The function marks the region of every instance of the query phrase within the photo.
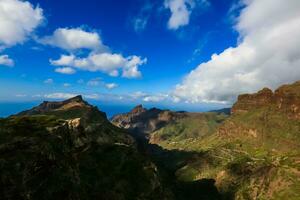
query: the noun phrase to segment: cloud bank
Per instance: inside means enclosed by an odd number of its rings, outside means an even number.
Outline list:
[[[104,85],[106,86],[105,87],[110,90],[118,87],[118,84],[114,83],[108,83]]]
[[[138,68],[147,62],[146,58],[142,59],[141,57],[137,56],[130,56],[125,58],[122,54],[104,53],[96,53],[92,52],[86,57],[81,58],[73,55],[61,55],[60,59],[54,60],[50,60],[51,65],[58,66],[65,66],[71,68],[72,67],[76,69],[88,71],[95,72],[99,71],[107,74],[111,76],[119,76],[120,70],[122,71],[122,77],[131,78],[137,78],[141,77],[141,73]]]
[[[214,54],[208,62],[200,64],[197,68],[190,72],[184,79],[182,83],[177,85],[174,94],[179,99],[191,102],[233,102],[238,94],[243,93],[256,91],[265,86],[269,87],[273,89],[282,84],[295,81],[300,79],[300,53],[299,49],[300,43],[300,0],[288,0],[284,1],[276,0],[243,0],[245,6],[237,20],[236,29],[240,35],[240,42],[237,46],[226,49],[218,55]]]
[[[85,31],[81,28],[59,28],[54,31],[53,35],[44,37],[45,38],[40,39],[41,43],[46,44],[53,46],[58,47],[62,49],[68,50],[85,49],[89,49],[93,50],[97,49],[104,48],[100,37],[98,33],[96,32],[89,32]]]
[[[40,40],[42,43],[51,45],[69,51],[73,51],[83,49],[89,49],[90,53],[85,57],[81,57],[77,56],[73,53],[66,55],[65,54],[61,55],[59,59],[54,60],[50,58],[50,64],[54,66],[58,66],[63,68],[57,68],[55,71],[59,73],[69,74],[73,74],[77,71],[74,69],[94,72],[99,72],[105,73],[111,76],[119,76],[122,72],[122,77],[129,78],[137,78],[141,77],[141,72],[139,71],[139,67],[147,62],[147,59],[134,55],[125,57],[121,54],[115,53],[110,53],[109,48],[102,44],[101,38],[98,33],[94,32],[90,32],[86,31],[81,28],[74,28],[70,29],[66,28],[60,28],[55,30],[52,36],[45,37]]]

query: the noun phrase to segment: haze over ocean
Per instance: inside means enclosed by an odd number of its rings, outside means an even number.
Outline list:
[[[9,116],[25,110],[30,109],[35,106],[39,104],[38,102],[19,102],[15,103],[0,103],[0,117],[7,117]],[[120,105],[95,105],[102,111],[106,113],[108,118],[109,118],[116,114],[123,113],[130,111],[131,108],[132,110],[132,106]]]
[[[42,102],[0,102],[0,117],[6,117],[31,108],[40,104]],[[102,104],[98,102],[89,102],[93,105],[98,107],[101,111],[105,112],[108,118],[110,118],[117,114],[125,113],[128,112],[138,104],[121,105],[115,104],[108,104],[104,103]],[[183,106],[179,107],[175,107],[164,105],[148,104],[143,105],[143,106],[149,109],[153,107],[156,107],[160,109],[168,109],[176,111],[183,111],[198,112],[202,112],[217,109],[220,107],[213,107],[209,106],[205,107],[199,106],[201,107],[185,107]]]

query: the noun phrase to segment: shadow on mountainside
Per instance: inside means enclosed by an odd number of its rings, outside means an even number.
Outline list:
[[[233,200],[233,194],[221,194],[215,185],[215,179],[202,179],[195,181],[185,181],[179,180],[176,175],[176,171],[181,168],[185,166],[192,161],[199,160],[204,157],[204,153],[198,152],[191,152],[174,149],[175,150],[167,150],[156,144],[150,144],[148,140],[139,136],[142,134],[131,134],[137,141],[139,151],[151,159],[153,163],[155,163],[163,185],[171,190],[174,195],[174,199],[179,200]]]
[[[170,186],[176,200],[232,200],[234,194],[230,193],[222,194],[220,193],[215,185],[215,179],[202,179],[195,181],[186,181],[180,180],[176,174],[177,170],[185,166],[190,162],[201,160],[205,155],[205,153],[197,152],[191,152],[179,150],[167,150],[156,144],[144,143],[145,148],[143,152],[156,164],[159,173],[162,179],[163,185]]]

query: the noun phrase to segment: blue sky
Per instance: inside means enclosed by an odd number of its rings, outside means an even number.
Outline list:
[[[243,0],[119,0],[62,0],[58,1],[50,0],[2,0],[0,6],[0,102],[29,101],[66,98],[75,94],[82,94],[89,100],[118,104],[153,103],[157,105],[183,108],[212,106],[225,107],[232,104],[239,93],[256,91],[265,85],[274,89],[280,84],[294,81],[300,78],[298,71],[291,76],[287,74],[296,68],[291,67],[286,75],[278,72],[282,69],[274,65],[274,72],[269,79],[261,78],[272,69],[261,62],[250,60],[263,60],[273,62],[270,58],[276,53],[266,48],[271,53],[262,57],[251,54],[268,40],[254,34],[258,30],[267,35],[270,33],[260,28],[266,20],[281,11],[278,18],[265,24],[280,32],[278,39],[290,33],[281,33],[279,27],[293,20],[298,20],[300,16],[284,14],[287,9],[292,13],[299,13],[299,3],[295,0],[289,0],[282,6],[280,1],[258,0],[249,1]],[[297,59],[292,62],[285,57],[275,60],[294,67],[298,61],[299,50],[292,50],[292,46],[284,47],[280,44],[274,44],[274,48],[282,47],[288,57],[295,54]],[[15,18],[13,12],[4,12],[7,5],[16,10]],[[273,10],[265,14],[261,8],[274,6]],[[300,33],[291,24],[290,28],[297,34]],[[68,57],[68,62],[61,60],[62,56]],[[22,21],[21,16],[27,19]]]

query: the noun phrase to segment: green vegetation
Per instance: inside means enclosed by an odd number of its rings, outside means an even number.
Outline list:
[[[196,156],[192,157],[181,158],[186,165],[178,167],[175,174],[178,180],[192,182],[205,179],[215,179],[217,187],[225,199],[297,199],[300,195],[300,159],[299,142],[300,124],[299,120],[289,119],[285,114],[278,112],[272,107],[267,107],[240,114],[236,114],[227,119],[222,125],[215,123],[214,131],[210,132],[208,127],[213,123],[209,120],[198,122],[199,128],[199,133],[207,133],[203,135],[186,134],[192,131],[196,124],[193,120],[183,119],[177,124],[171,124],[155,132],[153,135],[160,134],[161,140],[155,140],[157,144],[166,149],[173,150],[178,149],[192,153]],[[177,127],[182,127],[181,122],[185,127],[181,129]],[[207,123],[205,126],[201,123]]]
[[[210,135],[214,133],[216,129],[228,116],[224,114],[210,113],[196,114],[190,113],[186,117],[177,119],[175,122],[170,123],[158,130],[152,133],[150,137],[150,142],[157,143],[163,146],[170,144],[176,145],[178,142],[180,147],[182,147],[184,141],[190,144],[194,139],[198,140],[202,138]]]
[[[256,94],[250,95],[243,95],[234,106],[234,114],[226,119],[222,118],[218,121],[215,115],[210,115],[214,118],[203,118],[189,117],[181,119],[158,130],[152,134],[151,142],[156,144],[167,150],[171,151],[180,150],[186,152],[190,152],[193,156],[185,153],[186,157],[181,157],[181,163],[185,163],[176,168],[174,173],[177,179],[186,182],[193,182],[205,179],[213,179],[217,182],[215,184],[222,195],[224,199],[261,199],[263,200],[300,199],[300,154],[299,145],[300,141],[299,98],[299,81],[297,83],[280,87],[274,94],[271,90],[265,89]]]

